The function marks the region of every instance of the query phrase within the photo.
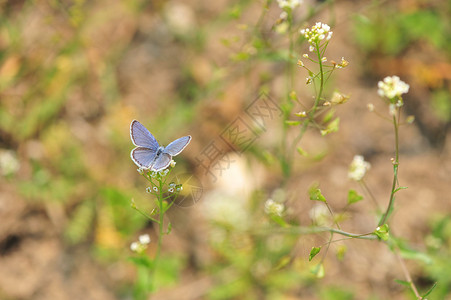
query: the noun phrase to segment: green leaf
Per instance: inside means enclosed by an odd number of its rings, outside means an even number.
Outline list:
[[[352,204],[360,201],[363,200],[363,196],[359,195],[355,190],[351,189],[348,193],[348,204]]]
[[[141,266],[150,269],[153,267],[153,263],[148,256],[142,255],[143,256],[131,257],[127,258],[134,264],[137,266]]]
[[[375,234],[381,239],[385,241],[388,240],[389,236],[389,228],[388,224],[384,224],[384,225],[377,227],[373,234]]]
[[[309,255],[309,261],[310,261],[320,252],[321,248],[322,247],[312,247],[312,248]]]
[[[325,276],[325,272],[323,264],[318,264],[310,269],[310,272],[316,276],[318,278],[323,278]]]
[[[327,123],[331,121],[334,115],[335,112],[332,108],[323,118],[323,123]]]
[[[431,288],[424,294],[423,295],[422,297],[424,298],[430,294],[435,288],[437,286],[437,282],[435,282]]]
[[[300,124],[300,121],[288,120],[287,121],[286,119],[285,124],[292,126],[296,126]]]
[[[346,253],[347,249],[348,248],[344,245],[340,245],[340,247],[339,245],[336,251],[336,256],[339,261],[342,261]]]
[[[406,189],[409,187],[400,187],[396,189],[395,189],[393,193],[393,194],[399,191],[400,190]]]
[[[169,222],[166,234],[169,235],[172,230],[172,224],[173,223]]]
[[[339,124],[340,120],[338,117],[332,121],[327,125],[326,129],[322,130],[321,131],[321,135],[324,136],[331,133],[336,132],[337,132],[339,128]]]
[[[404,285],[408,287],[409,287],[411,286],[409,282],[403,280],[395,279],[394,281],[402,285]]]
[[[285,256],[280,259],[275,267],[275,270],[279,270],[283,268],[288,265],[291,261],[292,257],[288,255],[286,256]]]
[[[310,200],[318,201],[327,202],[325,198],[322,194],[320,189],[318,188],[317,184],[314,184],[309,190],[309,194]]]
[[[307,155],[308,157],[308,153],[300,147],[297,147],[297,150],[299,154],[306,157]]]

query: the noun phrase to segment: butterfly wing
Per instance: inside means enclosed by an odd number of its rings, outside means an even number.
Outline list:
[[[159,147],[159,145],[157,141],[153,135],[139,122],[137,120],[133,120],[131,123],[130,128],[130,133],[131,139],[132,141],[135,146],[147,148],[156,152]]]
[[[191,139],[191,136],[184,136],[171,142],[168,146],[164,148],[163,153],[166,153],[172,156],[175,156],[182,152],[186,146],[190,143]]]
[[[135,147],[131,152],[131,158],[136,165],[141,168],[147,169],[151,168],[151,166],[155,159],[156,153],[157,155],[157,150],[147,148],[143,147]]]
[[[166,153],[162,152],[157,157],[151,167],[152,170],[159,171],[168,167],[172,159],[171,155],[170,155]]]

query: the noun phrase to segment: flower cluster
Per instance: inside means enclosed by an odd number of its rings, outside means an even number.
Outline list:
[[[145,235],[140,235],[138,241],[131,243],[130,248],[133,252],[140,253],[142,253],[146,248],[147,250],[147,245],[149,244],[151,240],[149,235],[147,234],[143,234]]]
[[[383,81],[379,81],[378,84],[378,93],[381,97],[385,97],[391,100],[395,98],[395,97],[399,97],[403,94],[408,92],[409,90],[409,85],[402,81],[400,79],[398,76],[388,76],[383,79]]]
[[[359,155],[355,155],[353,160],[349,168],[348,175],[348,177],[356,181],[361,181],[366,173],[370,168],[371,167],[370,163],[365,161],[363,156]]]
[[[290,8],[288,9],[293,9],[302,4],[303,0],[277,0],[279,7],[283,9]]]
[[[326,24],[320,23],[322,22],[317,22],[311,29],[307,28],[306,29],[302,29],[300,32],[308,41],[310,45],[311,45],[309,50],[312,51],[316,48],[321,41],[325,40],[327,41],[331,39],[333,33],[334,32],[330,31],[330,26]]]
[[[20,165],[16,155],[14,151],[0,149],[0,174],[4,176],[10,175],[16,173],[19,169]]]
[[[284,210],[284,205],[281,203],[275,202],[274,200],[270,199],[268,199],[265,203],[265,213],[269,215],[273,215],[282,216],[282,214]]]

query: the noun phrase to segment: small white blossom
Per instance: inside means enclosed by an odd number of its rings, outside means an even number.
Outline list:
[[[402,81],[400,79],[398,76],[388,76],[383,79],[383,81],[379,81],[378,84],[378,93],[381,97],[385,97],[389,99],[392,99],[396,97],[400,97],[403,94],[408,92],[409,90],[409,85]]]
[[[369,170],[371,166],[369,162],[364,161],[364,157],[360,155],[355,155],[353,160],[349,168],[348,175],[348,177],[356,181],[358,181],[362,180],[367,171]]]
[[[171,160],[170,165],[172,168],[175,167],[176,163],[174,160]]]
[[[147,245],[149,244],[151,240],[149,234],[139,235],[138,241],[132,242],[130,246],[130,248],[133,252],[140,253],[147,249]]]
[[[18,171],[19,167],[19,162],[17,159],[15,152],[10,150],[6,150],[0,149],[0,174],[4,176],[16,173]]]
[[[154,185],[153,190],[156,192],[158,192],[158,188],[155,186]]]
[[[149,235],[148,234],[144,234],[139,236],[139,242],[144,245],[145,245],[149,244],[151,240]]]
[[[139,243],[137,242],[132,242],[130,246],[130,248],[133,252],[137,252],[139,247]]]
[[[168,192],[173,193],[174,192],[174,188],[170,188],[169,187]]]
[[[177,185],[173,182],[171,182],[169,185],[170,188],[173,188]]]
[[[322,57],[321,60],[323,62],[327,62],[327,57]]]
[[[306,52],[305,54],[303,54],[304,59],[305,58],[309,58],[309,56]]]
[[[146,190],[147,193],[151,193],[152,191],[153,190],[149,187],[147,187]]]
[[[330,26],[327,25],[320,22],[317,22],[316,24],[309,29],[309,28],[304,29],[300,30],[300,32],[308,41],[310,45],[310,49],[312,49],[312,47],[317,47],[318,43],[319,43],[324,40],[328,41],[329,40],[331,39],[333,33],[334,32],[330,31]]]
[[[303,0],[277,0],[279,7],[283,9],[288,8],[293,9],[302,4]]]
[[[181,185],[177,187],[176,190],[178,192],[182,191],[183,189],[183,188]]]
[[[325,226],[330,220],[331,219],[329,210],[327,208],[323,203],[318,203],[311,208],[309,212],[309,216],[314,223],[320,226]]]
[[[137,171],[140,175],[143,175],[144,173],[144,169],[142,168],[138,168]]]
[[[284,210],[284,206],[282,203],[278,203],[271,199],[268,199],[265,203],[265,213],[266,213],[270,215],[275,215],[282,216],[282,214]]]

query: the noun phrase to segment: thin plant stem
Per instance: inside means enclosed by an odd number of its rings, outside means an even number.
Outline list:
[[[404,260],[399,253],[400,251],[398,247],[396,247],[395,251],[395,255],[397,258],[400,264],[405,277],[407,282],[409,283],[410,287],[418,300],[422,300],[423,298],[419,293],[416,287],[408,270],[405,264]]]
[[[394,173],[389,203],[385,212],[383,216],[378,225],[379,226],[380,226],[386,223],[389,215],[392,209],[394,202],[396,190],[398,179],[399,154],[399,141],[398,122],[396,117],[394,114],[393,118],[393,122],[395,134],[395,157],[393,163]]]
[[[375,197],[364,180],[365,179],[363,179],[358,182],[362,185],[363,190],[367,193],[374,204],[376,209],[379,214],[381,210],[381,209]]]

